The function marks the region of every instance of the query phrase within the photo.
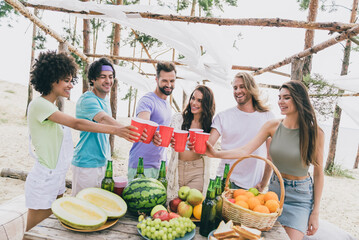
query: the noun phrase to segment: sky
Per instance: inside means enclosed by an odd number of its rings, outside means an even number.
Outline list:
[[[237,49],[232,48],[227,57],[233,65],[238,65],[260,67],[266,67],[302,51],[304,47],[305,29],[266,27],[234,26],[229,27],[223,26],[211,26],[214,36],[220,34],[226,39],[226,43],[238,40]],[[32,23],[21,15],[16,17],[17,22],[11,20],[12,28],[8,27],[2,18],[0,29],[0,79],[24,85],[28,84],[30,65]],[[270,1],[264,0],[238,0],[238,7],[226,7],[223,13],[216,12],[219,16],[227,18],[279,18],[306,21],[308,11],[300,11],[296,0],[274,0]],[[312,73],[319,73],[326,79],[335,79],[340,75],[345,41],[343,41],[314,55]],[[210,85],[214,91],[218,112],[235,105],[231,88],[228,82],[228,87]],[[330,13],[318,10],[317,22],[349,22],[350,16],[350,10],[340,7],[335,11]],[[67,14],[45,11],[42,19],[57,32],[61,33],[65,22],[69,18]],[[291,79],[270,73],[265,73],[254,78],[259,82],[273,84],[280,84]],[[359,78],[359,52],[351,52],[349,74]],[[263,89],[271,104],[273,112],[279,117],[279,110],[277,106],[277,90]],[[328,31],[318,30],[315,33],[314,44],[318,44],[338,34],[329,35]],[[359,128],[347,115],[343,114],[341,127],[358,129]],[[119,102],[119,116],[127,116],[127,102]],[[49,36],[45,48],[53,50],[57,49],[57,42]],[[79,83],[72,91],[73,100],[75,101],[81,93],[82,87]],[[109,53],[101,39],[98,49],[98,53]],[[120,56],[132,56],[132,50],[121,48]],[[174,97],[180,102],[182,92],[179,88],[174,90]],[[290,74],[290,64],[275,70]],[[128,86],[120,85],[120,99],[126,94]],[[352,7],[352,0],[340,0],[340,5]],[[219,41],[217,47],[224,47],[224,43]],[[330,125],[331,119],[323,124]],[[148,1],[143,1],[142,4],[148,4]],[[332,2],[327,0],[327,5]],[[233,70],[233,76],[237,73]],[[152,70],[151,65],[148,69]]]

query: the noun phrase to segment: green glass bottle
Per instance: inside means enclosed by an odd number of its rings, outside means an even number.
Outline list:
[[[215,185],[215,192],[216,210],[216,214],[215,227],[217,228],[219,224],[222,220],[222,208],[223,204],[222,191],[222,187],[221,176],[217,176],[216,178]]]
[[[108,160],[107,165],[107,166],[104,179],[103,179],[101,184],[101,188],[109,191],[114,192],[114,188],[113,171],[112,160]]]
[[[135,176],[133,177],[136,178],[143,178],[145,177],[144,172],[144,170],[143,157],[139,157],[137,169],[137,172]]]
[[[222,192],[224,191],[226,180],[229,172],[230,166],[229,162],[228,164],[227,162],[225,165],[223,177],[222,182]],[[230,182],[228,186],[229,186],[230,189]]]
[[[167,191],[167,186],[166,171],[166,161],[161,161],[160,171],[159,172],[159,176],[157,180],[161,182],[163,184]]]
[[[206,196],[206,199],[203,201],[202,205],[202,209],[200,227],[200,234],[205,237],[208,237],[209,233],[216,228],[215,224],[216,212],[215,190],[214,187],[214,179],[210,179],[210,181]]]

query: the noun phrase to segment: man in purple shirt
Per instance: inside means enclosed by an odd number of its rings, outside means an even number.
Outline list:
[[[143,119],[153,121],[160,125],[165,125],[169,126],[171,118],[171,107],[168,101],[166,101],[167,97],[171,94],[175,86],[176,74],[175,64],[168,62],[159,62],[156,67],[156,78],[157,86],[154,92],[149,92],[140,99],[136,111],[136,116]],[[153,144],[153,141],[149,144],[145,144],[141,142],[138,142],[133,144],[129,154],[128,181],[130,181],[135,177],[139,157],[143,157],[144,165],[144,173],[146,177],[157,178],[158,176],[160,165],[162,160],[166,160],[166,149]]]

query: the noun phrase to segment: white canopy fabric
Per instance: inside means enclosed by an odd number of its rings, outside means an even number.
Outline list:
[[[359,98],[357,97],[340,97],[337,103],[340,108],[359,126]]]
[[[54,0],[50,1],[42,0],[30,0],[29,2],[33,4],[39,4],[49,6],[59,7],[70,10],[77,11],[81,10],[89,12],[90,10],[102,13],[104,15],[83,15],[77,14],[78,17],[85,18],[99,18],[126,26],[150,35],[164,42],[178,51],[186,57],[181,62],[187,65],[186,70],[194,74],[187,74],[186,81],[190,78],[195,77],[192,81],[210,80],[211,82],[223,84],[228,84],[233,76],[229,76],[232,64],[228,60],[228,56],[232,54],[231,49],[232,44],[228,43],[229,39],[226,39],[224,34],[221,33],[223,29],[217,26],[212,26],[204,24],[191,24],[180,22],[161,21],[150,19],[143,19],[140,15],[126,14],[125,12],[146,12],[165,14],[177,14],[167,7],[134,5],[111,5],[99,4],[92,2],[85,2],[70,0]],[[183,84],[183,88],[186,92],[190,91],[187,84]],[[201,55],[201,45],[207,54]],[[143,81],[136,81],[130,85],[138,84]],[[178,76],[181,77],[182,71],[178,71]],[[213,29],[219,31],[213,34]],[[139,84],[144,88],[149,87]],[[123,78],[120,81],[128,81]],[[132,76],[133,79],[137,78]]]
[[[136,72],[120,66],[114,65],[114,66],[116,73],[116,78],[123,82],[128,84],[142,91],[148,92],[154,90],[156,85],[155,80],[146,78],[145,76]]]

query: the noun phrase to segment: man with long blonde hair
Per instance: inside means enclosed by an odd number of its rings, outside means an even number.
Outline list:
[[[212,123],[209,141],[213,146],[221,136],[221,150],[233,149],[244,145],[256,135],[264,123],[275,117],[269,110],[268,104],[260,98],[260,91],[252,75],[244,72],[240,72],[236,74],[232,83],[234,99],[236,100],[237,106],[228,109],[217,114]],[[232,173],[230,181],[232,182],[231,188],[241,188],[248,189],[252,187],[256,187],[261,191],[267,184],[269,180],[272,169],[261,160],[253,159],[246,159],[238,164]],[[267,150],[267,146],[269,146],[269,139],[266,144],[259,147],[253,154],[269,158]],[[235,159],[222,159],[217,170],[217,175],[222,175],[224,170],[225,163],[233,164]]]

